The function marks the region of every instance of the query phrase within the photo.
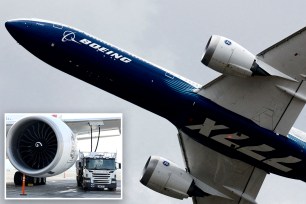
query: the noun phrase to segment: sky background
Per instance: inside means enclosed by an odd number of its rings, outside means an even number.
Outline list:
[[[192,1],[168,0],[131,0],[127,1],[111,0],[99,0],[83,1],[79,0],[49,1],[30,0],[26,1],[8,0],[0,0],[0,90],[2,96],[0,102],[0,129],[3,130],[4,118],[4,113],[21,112],[83,112],[87,113],[114,112],[123,113],[124,132],[123,143],[123,158],[125,166],[123,174],[124,184],[123,200],[115,203],[192,203],[191,199],[180,201],[158,194],[140,184],[139,180],[145,163],[150,155],[159,155],[176,162],[179,166],[184,167],[175,127],[162,118],[88,84],[61,72],[42,62],[16,43],[3,26],[6,20],[18,18],[39,18],[58,22],[76,27],[101,39],[125,50],[201,84],[205,84],[219,75],[200,63],[208,38],[213,34],[223,35],[237,42],[255,54],[261,51],[305,26],[306,22],[306,1],[248,1],[244,0],[228,1],[215,0],[211,1],[196,0]],[[276,176],[268,175],[257,198],[258,203],[305,203],[304,196],[306,190],[306,184],[299,181],[294,181]],[[305,131],[306,112],[305,108],[294,126]],[[0,158],[5,158],[4,152],[0,151]],[[16,203],[19,201],[0,201],[6,203]],[[0,183],[4,184],[3,176],[0,176]],[[54,201],[59,203],[69,203],[66,201]],[[103,203],[112,203],[115,201],[103,201]],[[101,203],[101,201],[88,201],[94,203]],[[0,197],[3,198],[3,191],[0,191]],[[43,201],[47,203],[55,203],[52,201]],[[23,203],[33,203],[33,201],[27,201]],[[3,139],[1,143],[3,149]]]

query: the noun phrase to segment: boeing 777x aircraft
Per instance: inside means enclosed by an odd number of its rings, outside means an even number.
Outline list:
[[[20,19],[6,22],[6,28],[15,40],[35,56],[57,69],[91,84],[156,114],[169,120],[178,130],[178,136],[186,168],[181,168],[167,159],[157,156],[151,156],[145,165],[140,183],[162,194],[179,199],[192,197],[194,203],[206,203],[238,204],[256,203],[256,197],[267,173],[273,173],[286,177],[306,181],[306,134],[292,127],[306,101],[306,28],[302,29],[258,54],[254,55],[235,42],[225,37],[212,35],[207,44],[202,60],[203,64],[221,73],[220,77],[203,86],[195,83],[167,70],[152,64],[81,31],[61,24],[35,19]]]

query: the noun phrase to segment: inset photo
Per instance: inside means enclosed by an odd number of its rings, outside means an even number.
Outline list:
[[[5,116],[5,172],[5,200],[44,200],[48,199],[65,200],[83,199],[94,200],[118,200],[122,199],[122,113],[116,113],[35,113],[31,114],[15,113],[6,113]]]

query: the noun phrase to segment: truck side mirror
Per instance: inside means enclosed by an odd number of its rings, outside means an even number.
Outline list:
[[[118,164],[119,168],[120,170],[121,168],[121,163]]]
[[[79,168],[83,167],[81,166],[81,162],[79,162],[78,165]]]
[[[117,163],[116,167],[117,169],[121,169],[121,163]]]

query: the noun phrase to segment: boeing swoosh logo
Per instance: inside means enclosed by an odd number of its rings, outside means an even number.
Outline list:
[[[62,42],[70,41],[80,44],[80,43],[75,40],[75,33],[71,31],[65,31],[63,34]]]

